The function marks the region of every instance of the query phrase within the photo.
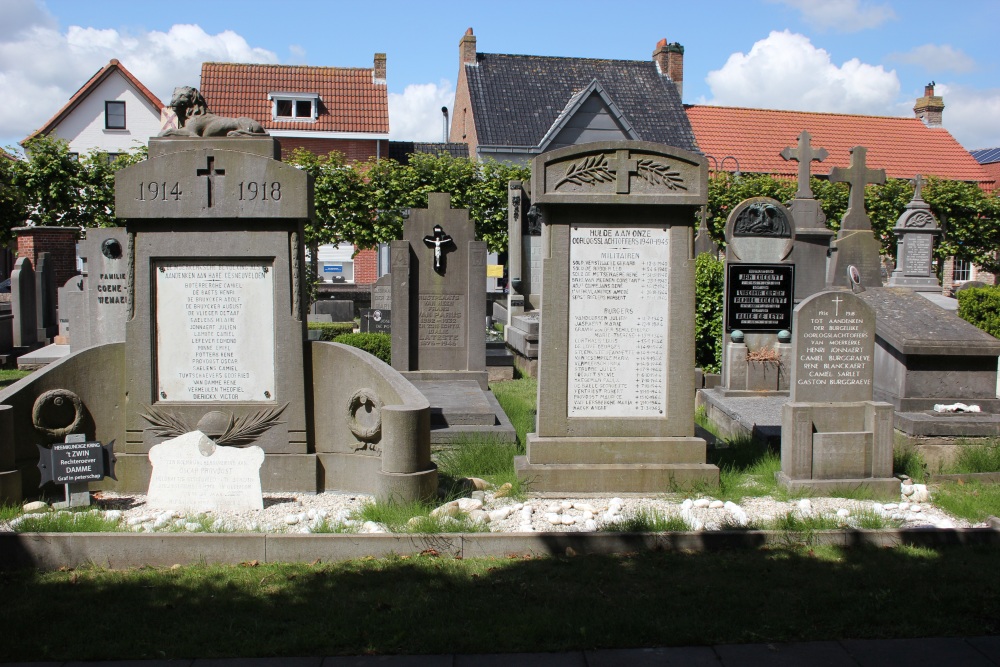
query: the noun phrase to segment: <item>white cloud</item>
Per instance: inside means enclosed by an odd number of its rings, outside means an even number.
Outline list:
[[[0,140],[6,145],[23,139],[56,113],[89,78],[115,57],[158,97],[167,102],[174,86],[199,84],[202,61],[221,61],[277,63],[278,59],[274,52],[250,46],[243,37],[231,31],[210,35],[197,25],[174,24],[167,32],[157,31],[123,33],[116,30],[71,26],[64,33],[59,31],[52,16],[33,4],[15,2],[18,29],[0,28],[0,96],[5,102],[0,108]]]
[[[390,93],[388,97],[390,128],[390,139],[395,140],[425,142],[441,142],[443,137],[443,117],[440,108],[453,106],[455,92],[448,81],[442,79],[439,83],[413,84],[406,86],[402,94]]]
[[[929,72],[952,72],[961,73],[973,71],[976,67],[975,61],[961,50],[948,45],[925,44],[904,53],[894,53],[888,57],[893,60],[922,67]]]
[[[838,66],[832,63],[828,52],[813,45],[807,37],[787,31],[781,32],[773,31],[766,39],[756,42],[747,54],[733,53],[721,69],[709,72],[707,82],[712,92],[711,104],[765,108],[847,113],[864,113],[883,114],[896,100],[900,90],[900,83],[895,71],[887,71],[881,66],[874,66],[852,59]]]
[[[969,150],[985,148],[1000,147],[1000,128],[995,121],[1000,115],[1000,89],[979,90],[957,85],[950,85],[938,83],[935,88],[935,94],[942,96],[945,104],[943,115],[943,127],[948,130],[957,141]]]
[[[856,32],[877,27],[895,18],[895,13],[889,5],[866,2],[862,0],[772,0],[798,10],[806,22],[817,29],[831,29],[843,32]]]

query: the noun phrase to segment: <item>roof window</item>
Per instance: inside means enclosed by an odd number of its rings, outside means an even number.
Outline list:
[[[272,103],[272,120],[279,121],[315,122],[318,117],[319,105],[319,95],[314,93],[273,92],[268,94],[268,98]]]

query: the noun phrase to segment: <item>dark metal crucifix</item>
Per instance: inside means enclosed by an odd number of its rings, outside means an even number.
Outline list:
[[[433,236],[425,236],[424,241],[427,246],[434,248],[434,268],[436,272],[443,273],[443,246],[454,243],[452,237],[446,235],[440,225],[435,225],[433,229]]]
[[[213,192],[215,176],[225,176],[225,169],[215,169],[215,159],[213,155],[208,155],[206,169],[199,168],[195,171],[197,176],[205,176],[207,180],[207,207],[211,208],[213,205]]]

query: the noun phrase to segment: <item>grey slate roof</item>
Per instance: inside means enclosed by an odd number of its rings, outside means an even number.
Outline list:
[[[642,140],[662,143],[697,152],[696,141],[676,88],[667,77],[659,73],[654,62],[478,53],[476,65],[465,64],[479,145],[537,146],[572,97],[596,79],[616,103]]]

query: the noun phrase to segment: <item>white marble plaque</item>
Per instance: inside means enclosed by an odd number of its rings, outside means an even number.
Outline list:
[[[274,359],[275,355],[273,270],[270,262],[215,262],[203,264],[162,262],[155,268],[157,401],[162,402],[273,402],[275,398]]]
[[[152,469],[146,504],[151,508],[190,511],[230,511],[263,510],[263,503],[259,469],[265,458],[263,450],[256,446],[244,448],[219,447],[201,431],[193,431],[154,446],[148,451]]]
[[[666,363],[669,284],[668,233],[665,228],[599,227],[581,225],[570,230],[568,417],[626,417],[663,418],[666,413]]]

